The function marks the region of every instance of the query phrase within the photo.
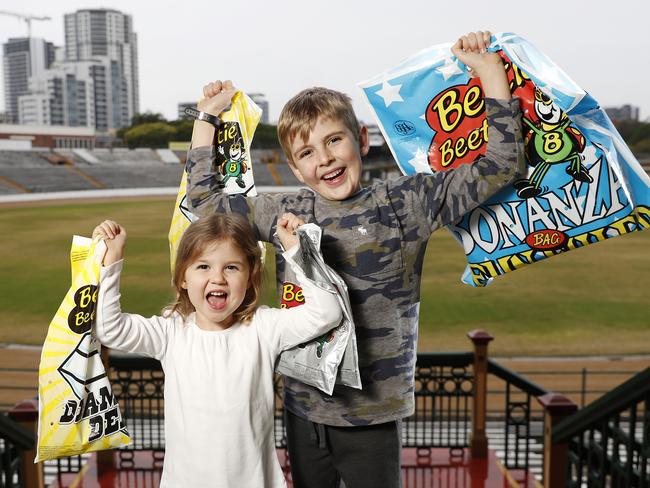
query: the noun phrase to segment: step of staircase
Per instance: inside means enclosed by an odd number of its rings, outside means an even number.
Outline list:
[[[471,459],[468,449],[426,448],[405,448],[402,452],[402,472],[403,488],[540,488],[531,473],[505,470],[494,451],[490,450],[486,459]],[[118,468],[98,466],[96,454],[92,454],[79,473],[70,473],[57,476],[49,486],[51,488],[111,488],[117,487],[140,488],[154,488],[159,485],[161,472],[160,459],[155,459],[151,451],[135,451],[129,467],[122,466]],[[279,448],[278,456],[287,480],[288,488],[292,488],[289,465],[285,450]]]

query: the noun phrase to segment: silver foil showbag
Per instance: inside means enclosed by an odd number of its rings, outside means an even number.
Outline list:
[[[316,285],[336,294],[343,312],[343,317],[339,325],[321,336],[283,352],[279,358],[275,368],[277,372],[318,388],[331,396],[335,383],[361,389],[355,330],[347,288],[343,279],[326,264],[320,251],[321,230],[316,224],[304,224],[296,230],[299,239],[300,249],[294,260],[303,270],[307,278],[313,281]],[[289,308],[304,304],[305,300],[292,269],[287,268],[282,291],[281,308]]]

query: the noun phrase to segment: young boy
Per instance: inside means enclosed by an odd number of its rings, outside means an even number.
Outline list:
[[[490,32],[477,32],[461,37],[451,50],[481,80],[485,96],[489,140],[486,155],[474,163],[431,175],[420,174],[381,181],[363,189],[360,183],[361,159],[368,151],[368,132],[359,125],[347,95],[322,88],[305,89],[288,102],[279,118],[278,135],[290,166],[297,179],[309,187],[296,193],[266,194],[256,197],[228,196],[220,192],[211,168],[216,153],[213,145],[214,127],[199,120],[195,124],[188,166],[190,198],[194,213],[205,215],[214,212],[237,212],[247,216],[262,241],[275,243],[278,284],[283,282],[284,266],[275,232],[277,217],[288,211],[323,228],[322,249],[325,259],[347,282],[354,315],[363,390],[337,386],[331,397],[311,387],[285,377],[284,403],[287,414],[287,435],[294,487],[337,488],[342,478],[347,488],[400,487],[400,420],[414,412],[414,376],[422,264],[427,242],[433,231],[454,222],[505,185],[524,174],[525,168],[518,102],[511,100],[504,68],[497,54],[486,53]],[[235,91],[231,82],[215,82],[204,86],[204,96],[197,108],[216,116],[226,107]]]

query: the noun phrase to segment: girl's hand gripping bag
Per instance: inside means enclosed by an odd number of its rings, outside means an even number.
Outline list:
[[[506,187],[448,228],[464,247],[468,262],[462,281],[475,286],[485,286],[492,278],[553,255],[627,233],[650,227],[650,179],[625,144],[606,114],[592,97],[579,87],[554,63],[527,41],[511,33],[493,35],[489,51],[498,52],[504,62],[512,95],[519,99],[528,169],[527,176]],[[374,112],[384,136],[402,172],[407,175],[423,172],[447,171],[461,164],[470,164],[486,152],[487,124],[480,80],[468,77],[462,64],[450,53],[451,44],[443,44],[421,51],[390,71],[359,84]]]
[[[320,251],[321,229],[314,224],[304,224],[295,231],[299,237],[300,253],[294,258],[307,277],[322,288],[336,294],[343,311],[343,319],[339,325],[316,339],[282,352],[275,368],[277,372],[318,388],[328,394],[332,394],[335,384],[340,384],[360,389],[361,387],[355,331],[347,289],[343,280],[325,263]],[[283,284],[281,302],[281,308],[290,308],[305,304],[305,299],[300,288],[295,282],[291,268],[287,268],[287,280]]]
[[[218,116],[223,122],[216,132],[214,141],[216,152],[216,157],[213,168],[214,180],[210,182],[210,191],[234,194],[256,195],[250,148],[255,130],[260,120],[262,111],[249,97],[242,92],[238,92],[232,97],[231,108]],[[170,261],[173,274],[177,245],[184,231],[196,217],[190,212],[186,194],[187,188],[187,174],[184,169],[178,192],[168,238],[170,247]]]
[[[101,264],[106,248],[103,241],[95,241],[74,235],[71,250],[72,285],[50,324],[42,352],[39,371],[39,416],[37,456],[35,462],[128,445],[131,441],[122,418],[119,405],[112,393],[110,384],[100,356],[100,344],[92,334]]]

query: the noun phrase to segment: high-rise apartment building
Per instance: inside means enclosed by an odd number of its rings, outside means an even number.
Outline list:
[[[133,30],[132,16],[110,9],[85,9],[65,15],[65,58],[67,62],[90,61],[94,63],[92,71],[95,106],[95,120],[97,130],[102,131],[128,126],[134,114],[139,113],[139,89],[137,47],[137,35]]]
[[[19,97],[29,92],[29,78],[43,73],[55,60],[55,46],[51,43],[39,38],[10,38],[3,46],[3,64],[5,99],[6,118],[9,123],[19,123]]]
[[[30,77],[29,94],[19,96],[19,123],[29,125],[62,125],[74,127],[96,127],[95,112],[95,94],[93,73],[101,63],[97,61],[85,61],[81,62],[55,62],[51,68],[36,76]]]

